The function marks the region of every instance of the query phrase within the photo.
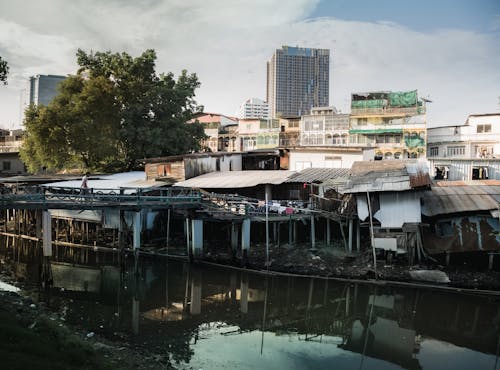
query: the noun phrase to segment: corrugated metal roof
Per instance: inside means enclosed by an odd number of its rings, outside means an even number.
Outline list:
[[[237,188],[252,187],[261,184],[272,184],[277,185],[285,182],[295,171],[269,170],[255,170],[251,171],[240,171],[214,172],[195,177],[175,184],[175,186],[206,189],[229,188]]]
[[[340,178],[345,178],[349,173],[349,169],[343,168],[308,168],[292,175],[284,182],[289,183],[310,183],[319,182],[323,183],[329,180]]]
[[[391,191],[404,191],[432,184],[426,167],[423,163],[414,161],[394,160],[387,160],[385,161],[363,161],[353,163],[350,173],[350,177],[343,187],[338,190],[342,193],[380,192]]]
[[[113,174],[114,175],[94,176],[89,176],[88,185],[89,188],[104,190],[115,190],[121,188],[147,188],[160,187],[170,184],[167,182],[151,180],[146,180],[146,174],[142,171],[132,171],[132,172]],[[80,177],[78,180],[62,181],[43,184],[40,186],[49,187],[80,188],[82,181]]]
[[[427,216],[432,216],[465,212],[480,211],[486,211],[497,210],[500,199],[500,186],[474,185],[460,185],[458,186],[433,186],[431,191],[424,192],[422,207],[422,213]]]

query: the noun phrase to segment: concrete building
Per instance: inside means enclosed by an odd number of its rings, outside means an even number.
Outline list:
[[[318,107],[312,108],[310,114],[302,116],[300,123],[300,146],[344,146],[349,145],[349,114],[338,114],[334,107]]]
[[[66,78],[65,76],[51,75],[37,75],[29,78],[27,94],[26,101],[27,105],[32,104],[38,105],[42,104],[47,106],[53,98],[58,94],[58,84]]]
[[[309,113],[312,107],[329,106],[329,61],[330,53],[329,49],[319,49],[284,46],[280,49],[276,49],[270,61],[267,62],[267,100],[269,104],[271,116],[275,118],[280,117],[294,117]]]
[[[270,119],[266,120],[262,119],[239,119],[239,127],[238,131],[240,140],[240,151],[250,151],[260,149],[269,149],[278,148],[279,144],[280,131],[279,120],[275,119]]]
[[[238,117],[244,119],[252,119],[256,118],[261,119],[270,119],[270,114],[269,105],[267,102],[257,98],[252,98],[246,100],[240,107]]]
[[[427,130],[428,140],[428,156],[430,172],[436,179],[455,181],[463,181],[493,179],[500,180],[500,113],[495,113],[470,115],[464,124],[460,125],[431,128]]]
[[[417,90],[406,92],[393,92],[387,91],[360,93],[352,93],[349,138],[350,144],[365,146],[375,148],[375,159],[391,159],[424,158],[426,154],[426,112],[425,101],[418,99]]]
[[[299,147],[291,148],[285,152],[286,156],[284,159],[288,165],[287,169],[294,171],[300,171],[307,168],[350,168],[354,162],[370,160],[373,156],[373,149],[366,148],[361,146],[356,146],[351,145],[347,146],[329,146]]]
[[[26,89],[21,91],[21,103],[20,110],[21,108],[20,117],[22,123],[25,117],[24,113],[26,109],[30,104],[40,105],[48,105],[58,93],[58,84],[66,78],[65,76],[51,75],[36,75],[30,77],[27,84]]]
[[[428,157],[451,158],[500,158],[500,113],[492,113],[488,114],[480,114],[470,115],[464,124],[460,125],[431,128],[427,129],[428,151]]]
[[[227,116],[221,114],[204,112],[199,114],[192,120],[189,122],[200,122],[204,127],[204,133],[209,137],[203,140],[201,144],[202,148],[206,148],[210,151],[215,152],[233,152],[238,150],[238,121],[236,118]]]
[[[0,175],[6,175],[23,174],[27,171],[19,156],[19,150],[23,142],[23,131],[19,129],[10,131],[8,130],[0,129]]]

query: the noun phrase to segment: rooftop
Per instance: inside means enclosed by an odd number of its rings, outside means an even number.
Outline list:
[[[253,187],[262,184],[270,184],[277,185],[283,183],[294,173],[293,171],[273,170],[253,170],[251,171],[240,171],[214,172],[195,177],[175,184],[175,186],[195,188],[208,189],[237,188]]]

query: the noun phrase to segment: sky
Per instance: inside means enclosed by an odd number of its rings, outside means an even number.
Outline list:
[[[73,75],[77,69],[76,50],[126,52],[136,57],[149,48],[157,51],[157,72],[173,72],[176,76],[184,69],[197,74],[201,84],[195,99],[209,112],[236,115],[240,104],[250,97],[266,98],[266,64],[275,50],[284,45],[330,49],[330,104],[345,112],[349,112],[351,93],[383,90],[402,91],[418,89],[419,96],[430,99],[427,116],[429,127],[463,124],[469,114],[500,112],[500,0],[426,0],[412,1],[390,0],[254,0],[250,2],[241,0],[15,0],[0,0],[0,56],[9,63],[8,86],[0,85],[0,128],[20,128],[20,97],[30,75],[41,74]]]

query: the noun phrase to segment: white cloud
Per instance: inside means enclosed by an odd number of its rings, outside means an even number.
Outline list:
[[[177,74],[184,68],[197,73],[202,84],[197,101],[209,110],[233,115],[242,101],[251,96],[265,98],[266,63],[275,49],[287,44],[331,49],[331,102],[345,111],[348,107],[351,92],[374,90],[396,90],[419,89],[420,94],[429,95],[434,102],[429,105],[429,123],[434,124],[463,123],[469,113],[489,112],[497,110],[500,82],[498,36],[457,30],[443,30],[427,33],[415,32],[393,22],[374,23],[345,21],[327,17],[306,21],[318,0],[295,0],[286,2],[261,0],[249,2],[227,0],[211,1],[196,0],[174,1],[149,0],[137,1],[79,1],[49,0],[34,2],[23,0],[12,2],[0,0],[2,10],[0,17],[0,54],[10,61],[11,71],[9,88],[20,88],[22,77],[37,73],[65,74],[76,70],[75,49],[125,51],[135,55],[148,48],[157,49],[157,70],[161,72],[171,71]]]

